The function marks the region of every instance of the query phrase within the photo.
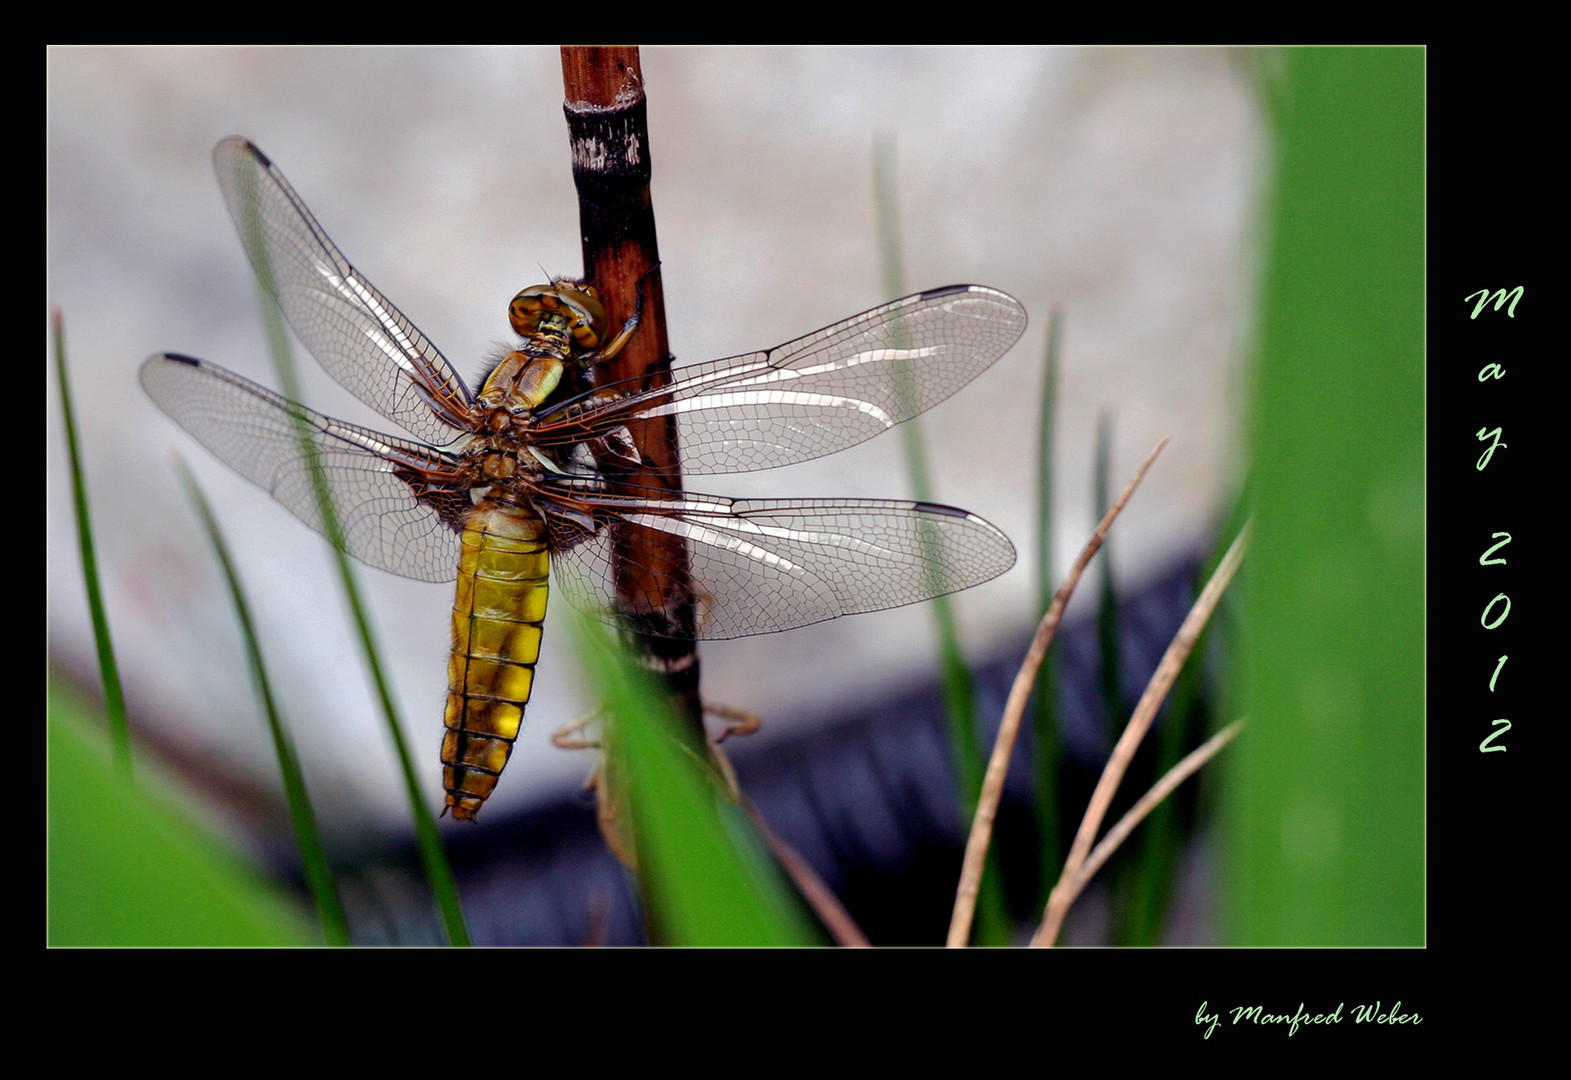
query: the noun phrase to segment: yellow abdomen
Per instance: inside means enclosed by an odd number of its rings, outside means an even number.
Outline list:
[[[545,542],[545,522],[531,512],[485,500],[474,508],[461,538],[462,547],[453,617],[453,638],[442,757],[446,805],[458,819],[472,819],[494,787],[520,731],[525,705],[530,696],[546,607],[549,560]]]

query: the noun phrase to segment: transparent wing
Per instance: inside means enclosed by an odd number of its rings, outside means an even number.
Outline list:
[[[536,441],[551,447],[578,443],[640,418],[677,417],[682,471],[693,474],[742,472],[796,463],[839,451],[870,438],[946,399],[1005,353],[1021,336],[1028,320],[1022,304],[999,290],[973,285],[953,285],[896,300],[772,349],[678,368],[668,386],[646,391],[633,384],[614,384],[540,413]]]
[[[784,630],[842,616],[910,604],[983,583],[1012,567],[1016,555],[1008,538],[990,523],[965,511],[937,504],[888,500],[735,500],[692,493],[586,496],[548,486],[537,505],[551,527],[557,587],[577,606],[614,622],[616,612],[687,595],[676,569],[637,552],[658,550],[657,538],[674,537],[684,542],[698,609],[697,638],[723,639]],[[619,598],[613,570],[613,548],[652,583],[651,596]],[[595,529],[585,528],[584,508],[592,508]]]
[[[273,163],[255,145],[238,137],[221,141],[214,152],[214,163],[223,195],[259,281],[274,296],[296,334],[333,378],[380,414],[427,442],[445,446],[470,428],[472,395],[449,363],[421,332],[345,259]]]
[[[327,536],[300,435],[302,425],[311,438],[342,530],[345,551],[369,565],[418,580],[447,581],[456,576],[462,515],[471,502],[455,458],[422,444],[391,437],[318,414],[216,365],[180,355],[158,354],[146,360],[139,375],[143,386],[159,407],[229,466],[266,490],[311,528]]]

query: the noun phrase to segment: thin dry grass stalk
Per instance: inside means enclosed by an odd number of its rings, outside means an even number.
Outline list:
[[[1242,558],[1248,535],[1247,524],[1233,543],[1187,615],[1152,678],[1107,763],[1085,813],[1061,875],[1048,900],[1043,921],[1031,943],[1033,947],[1050,946],[1055,942],[1068,909],[1084,884],[1080,877],[1093,842],[1113,797],[1139,745]]]
[[[1001,798],[1010,757],[1039,668],[1062,619],[1063,613],[1082,573],[1105,540],[1111,526],[1168,440],[1159,442],[1107,512],[1059,588],[1040,623],[1010,691],[983,782],[966,849],[946,945],[960,948],[967,944],[993,826]]]
[[[1196,772],[1239,734],[1246,722],[1240,719],[1218,732],[1172,767],[1107,833],[1092,851],[1076,876],[1074,886],[1076,893],[1082,891],[1100,868],[1140,822],[1185,780]]]

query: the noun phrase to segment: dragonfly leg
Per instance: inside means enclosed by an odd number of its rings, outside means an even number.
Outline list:
[[[733,736],[746,736],[755,733],[762,725],[762,720],[758,715],[749,711],[716,704],[706,701],[703,704],[703,710],[706,715],[727,721],[725,725],[718,735],[713,737],[712,742],[717,744]]]
[[[658,262],[640,278],[637,284],[634,313],[623,325],[616,335],[599,349],[583,357],[581,363],[598,363],[615,357],[628,342],[640,321],[644,299],[644,287],[646,279],[658,268]]]
[[[623,325],[620,331],[600,349],[583,359],[597,363],[615,357],[630,339],[638,324],[641,315],[642,299],[642,290],[640,290],[634,314]]]
[[[598,749],[601,745],[600,739],[582,734],[586,728],[602,720],[604,716],[604,709],[595,709],[570,721],[552,733],[551,740],[555,746],[567,750]]]
[[[618,860],[634,870],[637,864],[632,836],[624,806],[624,786],[613,774],[603,754],[584,786],[595,793],[599,828],[606,843]],[[741,800],[740,789],[734,769],[719,743],[732,735],[747,735],[757,730],[762,723],[756,714],[735,708],[705,703],[704,712],[727,722],[720,733],[707,739],[707,752],[710,764],[728,798],[733,802]],[[551,739],[554,745],[564,749],[604,749],[603,735],[586,735],[586,729],[604,720],[604,710],[597,709],[574,719],[553,732]]]

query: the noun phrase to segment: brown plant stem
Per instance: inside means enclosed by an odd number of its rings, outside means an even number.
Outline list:
[[[645,92],[637,47],[563,47],[562,58],[573,175],[579,198],[584,278],[598,290],[609,314],[612,333],[637,313],[639,327],[618,355],[598,365],[592,377],[596,386],[633,379],[639,387],[655,387],[670,381],[670,360],[650,182],[652,172]],[[699,747],[704,741],[696,645],[696,603],[688,572],[688,552],[681,537],[612,528],[617,591],[629,620],[627,637],[646,665],[665,680],[674,708]],[[681,491],[675,416],[630,421],[628,428],[643,464],[617,477],[617,486],[631,492],[653,488]]]

